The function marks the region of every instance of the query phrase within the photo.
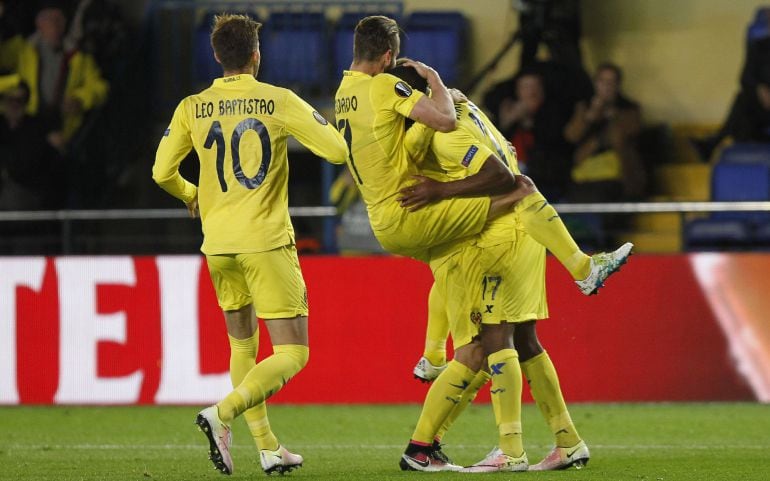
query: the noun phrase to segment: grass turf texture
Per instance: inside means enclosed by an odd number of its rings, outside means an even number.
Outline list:
[[[581,471],[479,474],[400,472],[397,463],[419,414],[419,406],[269,406],[269,413],[274,430],[286,447],[305,456],[305,467],[286,475],[285,479],[340,480],[396,480],[427,479],[431,481],[462,478],[564,480],[767,480],[770,472],[770,406],[757,404],[578,404],[570,406],[574,421],[593,454],[589,466]],[[206,456],[207,444],[193,423],[198,407],[1,407],[0,412],[0,480],[184,480],[267,479],[261,470],[254,446],[243,421],[238,419],[234,428],[234,475],[228,478],[214,471]],[[476,405],[467,410],[447,436],[445,450],[458,464],[471,464],[481,459],[496,443],[496,431],[490,405]],[[548,451],[553,440],[534,405],[528,404],[523,411],[525,445],[531,464],[538,462]]]

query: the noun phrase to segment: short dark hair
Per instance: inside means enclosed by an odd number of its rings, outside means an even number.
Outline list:
[[[426,92],[428,87],[427,80],[419,75],[414,67],[409,67],[402,65],[397,65],[397,66],[387,71],[387,73],[391,74],[406,82],[415,90]]]
[[[215,16],[210,38],[212,47],[224,70],[239,70],[248,64],[253,53],[258,50],[259,46],[258,32],[262,24],[255,21],[245,15],[222,14]]]
[[[396,21],[388,17],[382,16],[368,16],[359,21],[355,28],[354,35],[354,43],[353,47],[354,61],[374,61],[390,50],[396,55],[400,44],[399,33],[399,28]]]
[[[604,62],[599,64],[595,71],[595,75],[596,75],[605,70],[609,70],[615,73],[618,84],[622,84],[623,74],[622,69],[617,65],[613,63],[609,62]]]

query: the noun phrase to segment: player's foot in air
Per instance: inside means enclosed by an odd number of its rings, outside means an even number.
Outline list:
[[[446,362],[440,366],[435,366],[424,356],[420,358],[413,370],[414,377],[422,382],[429,383],[436,379],[447,366]]]
[[[231,455],[229,450],[232,442],[232,434],[229,426],[222,422],[218,415],[218,410],[216,405],[203,409],[197,416],[195,422],[199,428],[206,436],[209,442],[209,458],[213,463],[215,468],[224,474],[230,475],[233,471],[233,465]]]
[[[582,293],[589,296],[597,293],[598,289],[604,286],[604,281],[626,263],[628,258],[632,252],[633,244],[629,242],[624,244],[615,251],[607,253],[599,253],[591,256],[590,265],[590,273],[585,279],[576,281],[575,282]]]
[[[482,460],[470,466],[463,468],[460,472],[469,473],[509,472],[514,472],[527,471],[529,466],[526,452],[519,457],[514,457],[506,455],[499,448],[495,448]]]
[[[584,441],[580,441],[578,444],[570,448],[556,447],[540,462],[530,468],[530,470],[535,471],[560,470],[575,466],[576,469],[580,469],[586,465],[590,458],[590,453],[588,448]]]
[[[260,459],[261,465],[266,474],[270,475],[275,472],[283,474],[297,468],[301,467],[304,459],[301,455],[292,453],[282,446],[280,444],[275,451],[265,449],[260,451]]]
[[[408,454],[404,453],[399,463],[401,470],[406,471],[440,472],[443,471],[458,471],[462,469],[462,466],[453,464],[445,454],[440,449],[436,450],[431,447],[427,447],[424,451],[419,451],[415,453]]]

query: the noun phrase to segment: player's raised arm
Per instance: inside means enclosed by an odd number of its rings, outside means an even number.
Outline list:
[[[456,128],[456,119],[453,100],[449,91],[436,71],[423,63],[408,59],[399,65],[414,68],[421,77],[425,78],[431,91],[431,96],[420,98],[415,105],[408,118],[424,124],[440,132],[450,132]]]
[[[164,133],[156,152],[156,156],[152,171],[152,179],[165,191],[189,205],[197,198],[197,187],[182,177],[178,170],[180,164],[192,148],[192,141],[185,111],[185,101],[182,101],[177,108],[168,127]]]
[[[344,139],[337,129],[330,123],[316,110],[293,92],[289,92],[287,97],[286,114],[286,127],[288,132],[315,154],[334,164],[344,164],[348,156],[348,147]]]

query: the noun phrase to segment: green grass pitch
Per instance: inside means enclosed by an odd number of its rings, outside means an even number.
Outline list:
[[[477,474],[400,472],[397,463],[419,414],[419,406],[291,406],[281,405],[268,407],[272,425],[284,445],[306,457],[304,467],[284,476],[288,480],[455,480],[469,477],[489,479],[666,481],[671,480],[770,480],[770,406],[758,404],[680,404],[572,404],[572,417],[591,450],[592,458],[586,469],[558,472]],[[79,480],[221,480],[228,479],[214,470],[206,457],[206,443],[192,422],[199,407],[0,407],[0,480],[70,481]],[[445,438],[445,450],[458,464],[470,464],[482,458],[496,443],[496,432],[490,405],[481,404],[470,407]],[[234,426],[234,473],[229,479],[265,479],[245,424],[239,420]],[[538,462],[553,442],[537,409],[528,403],[523,410],[525,444],[531,464]]]

